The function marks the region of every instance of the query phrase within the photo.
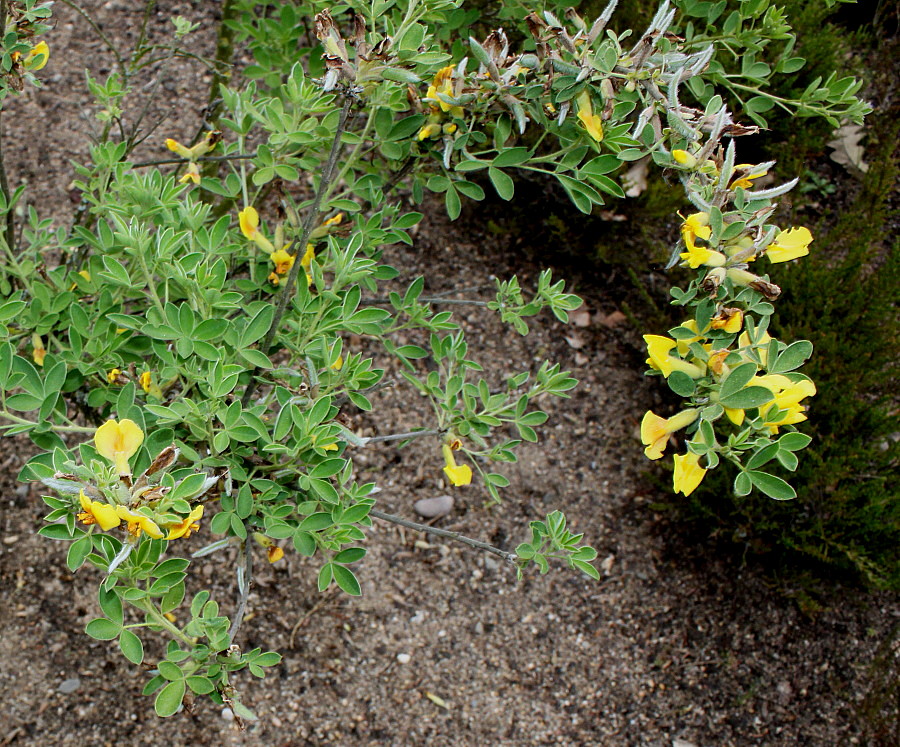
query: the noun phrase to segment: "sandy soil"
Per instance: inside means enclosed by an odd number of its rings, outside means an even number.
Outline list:
[[[531,336],[523,339],[478,309],[459,308],[474,358],[491,362],[495,377],[535,365],[545,357],[561,361],[582,382],[569,400],[546,403],[552,418],[508,473],[512,481],[503,506],[484,508],[486,495],[476,487],[456,492],[456,508],[436,524],[512,549],[526,536],[527,522],[561,506],[599,552],[604,578],[595,583],[562,571],[516,583],[513,571],[470,549],[379,522],[370,532],[369,553],[361,565],[362,599],[315,591],[315,563],[295,556],[258,572],[239,644],[282,651],[285,660],[265,681],[238,677],[244,701],[262,717],[241,732],[227,713],[204,700],[165,722],[155,717],[151,700],[139,694],[149,674],[132,666],[109,644],[88,639],[82,629],[97,613],[95,572],[68,573],[64,547],[35,536],[44,509],[36,492],[13,481],[30,447],[20,440],[0,445],[0,586],[3,633],[0,645],[0,745],[136,745],[321,745],[841,745],[865,743],[856,713],[877,647],[900,616],[896,597],[837,589],[812,618],[772,587],[771,578],[707,541],[688,541],[652,507],[661,497],[636,437],[641,412],[660,403],[658,386],[643,377],[638,333],[625,322],[611,326],[608,288],[581,284],[590,317],[577,327],[541,317]],[[69,159],[85,158],[90,123],[81,70],[109,67],[109,54],[72,10],[59,3],[46,88],[11,101],[4,117],[4,150],[14,181],[29,181],[32,204],[62,225],[72,217]],[[478,227],[485,221],[470,211],[451,225],[433,205],[412,246],[390,249],[390,263],[429,278],[426,293],[491,284],[491,277],[517,273],[527,286],[542,268],[526,251]],[[365,450],[356,459],[361,478],[378,480],[383,510],[414,518],[413,501],[447,492],[438,479],[440,452],[436,444]],[[167,93],[151,113],[169,117],[144,150],[159,157],[162,136],[195,132],[202,103],[191,104],[204,73],[187,63],[168,69],[160,86]],[[398,386],[378,393],[377,417],[359,415],[353,425],[370,435],[427,424],[427,413],[410,390]],[[140,23],[141,2],[88,3],[103,28],[125,43]],[[160,2],[150,30],[158,36],[174,12],[205,22],[199,46],[211,51],[213,29],[202,3]],[[234,599],[233,580],[220,574],[216,559],[197,560],[196,589],[209,587],[225,606]],[[189,541],[200,547],[211,539],[203,531]]]

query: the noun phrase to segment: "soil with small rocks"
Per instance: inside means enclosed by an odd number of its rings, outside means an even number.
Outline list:
[[[523,446],[502,504],[491,507],[478,485],[455,490],[442,483],[439,443],[423,439],[402,450],[385,443],[353,453],[359,480],[378,482],[380,509],[424,522],[412,508],[417,500],[452,494],[453,508],[431,523],[510,550],[528,537],[528,522],[558,508],[598,551],[599,583],[560,568],[521,579],[502,560],[454,542],[379,521],[368,531],[367,556],[358,566],[362,597],[316,591],[317,561],[289,553],[276,565],[257,564],[239,646],[280,651],[285,658],[263,681],[241,672],[234,683],[260,720],[240,726],[229,711],[201,698],[168,720],[155,717],[152,698],[140,695],[150,668],[131,666],[112,644],[88,639],[83,627],[100,613],[95,599],[99,574],[87,567],[72,575],[65,567],[66,546],[36,536],[45,510],[37,490],[14,481],[31,448],[24,440],[4,440],[0,450],[0,614],[0,745],[679,745],[842,745],[867,743],[857,712],[876,650],[900,617],[897,596],[836,589],[813,615],[806,615],[757,567],[707,541],[687,540],[654,509],[662,492],[638,440],[640,414],[661,402],[658,383],[643,377],[639,334],[619,313],[603,286],[579,285],[587,310],[567,326],[546,315],[533,321],[531,334],[522,338],[481,307],[456,305],[451,309],[466,331],[471,358],[485,363],[490,385],[519,370],[534,370],[546,358],[559,362],[581,382],[569,398],[541,402],[550,415],[537,444]],[[86,160],[93,112],[81,71],[109,72],[112,57],[78,14],[57,2],[45,88],[6,102],[3,152],[14,183],[28,181],[30,203],[61,226],[72,219],[70,160]],[[518,274],[525,288],[533,286],[542,267],[527,251],[480,227],[485,221],[470,207],[458,223],[447,222],[439,205],[429,204],[412,246],[390,247],[384,258],[410,277],[425,275],[428,295],[475,287],[480,290],[451,297],[489,297],[494,278]],[[191,60],[180,60],[160,73],[163,94],[148,111],[147,122],[163,121],[135,157],[164,157],[161,139],[196,132],[209,76]],[[352,416],[352,426],[363,436],[429,427],[429,410],[417,394],[399,383],[376,393],[373,413]],[[179,14],[202,23],[195,45],[200,54],[213,52],[215,10],[203,3],[157,2],[150,26],[151,39],[164,40],[169,16]],[[144,3],[122,1],[83,4],[117,43],[126,44],[137,35]],[[228,613],[236,593],[220,556],[194,561],[190,593],[208,587]],[[207,530],[185,541],[193,551],[212,540]],[[160,642],[147,639],[148,661],[160,653]],[[152,88],[155,67],[141,84]]]

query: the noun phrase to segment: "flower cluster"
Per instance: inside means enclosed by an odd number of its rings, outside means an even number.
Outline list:
[[[78,504],[82,510],[75,517],[85,526],[97,526],[104,532],[124,525],[131,541],[135,542],[143,535],[156,539],[174,540],[186,537],[199,530],[205,506],[201,503],[192,506],[184,499],[169,499],[173,486],[161,484],[160,479],[176,462],[179,452],[173,447],[166,448],[141,476],[132,482],[132,470],[130,461],[138,452],[144,441],[144,432],[135,422],[129,419],[107,421],[96,430],[93,441],[96,452],[112,464],[115,477],[112,481],[94,473],[96,485],[87,479],[90,471],[76,467],[76,474],[57,473],[55,484],[78,483]],[[207,478],[191,498],[196,499],[208,490],[219,478]]]

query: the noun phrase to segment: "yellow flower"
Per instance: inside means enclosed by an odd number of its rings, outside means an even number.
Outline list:
[[[422,127],[417,134],[417,139],[421,141],[438,137],[442,131],[441,125],[434,123],[430,123]]]
[[[673,484],[675,493],[681,492],[686,496],[693,492],[703,479],[707,470],[699,466],[699,456],[689,452],[686,455],[674,455],[674,467]]]
[[[34,71],[40,70],[46,65],[49,60],[50,51],[48,45],[45,41],[41,41],[30,50],[23,61],[23,65],[26,69]],[[34,63],[35,58],[42,55],[40,62]]]
[[[116,384],[120,375],[123,374],[121,370],[117,368],[112,368],[107,375],[107,379],[109,384]]]
[[[344,216],[344,212],[339,212],[334,216],[325,220],[323,224],[325,226],[336,226],[341,224],[343,220]]]
[[[139,382],[141,386],[145,393],[149,393],[151,389],[152,385],[152,375],[150,371],[144,371],[139,377]]]
[[[603,141],[603,131],[601,118],[593,113],[590,90],[584,89],[578,96],[576,100],[578,107],[577,117],[581,121],[589,135],[597,142]]]
[[[712,329],[722,329],[728,333],[735,333],[741,330],[743,325],[743,313],[739,308],[722,308],[712,319],[710,325]]]
[[[684,150],[678,149],[672,150],[672,156],[677,163],[686,167],[692,170],[697,164],[697,158],[691,154]]]
[[[280,282],[280,276],[276,272],[272,272],[266,277],[273,285],[278,286]]]
[[[814,240],[808,228],[802,227],[796,227],[785,231],[781,231],[775,238],[774,242],[767,247],[765,254],[771,262],[776,263],[789,261],[809,254],[808,246]]]
[[[689,352],[690,343],[703,339],[699,334],[696,319],[692,318],[683,322],[680,326],[684,327],[695,333],[695,337],[677,340],[677,351],[679,355],[684,356]]]
[[[774,400],[760,408],[760,412],[769,431],[774,434],[778,432],[779,426],[795,424],[806,420],[805,409],[800,403],[802,399],[816,394],[816,388],[812,381],[804,379],[793,381],[784,375],[776,374],[756,376],[751,383],[758,384],[770,389],[774,396]]]
[[[121,505],[116,507],[116,512],[119,518],[127,522],[127,530],[135,538],[139,537],[142,532],[154,539],[158,539],[164,536],[163,532],[153,520],[141,513],[132,511],[126,507]]]
[[[331,366],[332,370],[340,371],[343,365],[343,356],[339,355],[337,359]]]
[[[750,189],[753,185],[752,181],[765,175],[768,172],[764,171],[753,173],[749,171],[754,166],[751,164],[740,164],[735,166],[735,170],[744,170],[748,172],[744,175],[734,180],[730,186],[731,191],[740,187],[746,189]]]
[[[646,362],[653,368],[660,371],[666,378],[675,370],[683,372],[694,378],[700,378],[704,373],[704,369],[699,366],[670,355],[671,350],[676,347],[676,341],[668,337],[656,335],[644,335],[643,338],[647,344],[649,357]]]
[[[257,543],[266,549],[269,562],[274,563],[281,559],[284,555],[284,551],[270,538],[259,532],[254,532],[252,536]]]
[[[192,156],[191,149],[183,145],[179,142],[171,138],[167,138],[165,141],[165,145],[170,151],[174,152],[181,157],[189,160]]]
[[[295,260],[295,256],[290,254],[283,249],[277,251],[270,254],[270,259],[275,266],[275,272],[279,275],[284,275],[288,273],[293,266]]]
[[[32,338],[31,338],[33,349],[32,357],[34,362],[39,366],[44,366],[44,360],[47,354],[47,350],[45,349],[43,341],[40,335],[32,334]]]
[[[711,228],[709,225],[709,215],[704,212],[699,212],[690,215],[686,218],[681,228],[682,237],[689,253],[696,250],[694,241],[699,238],[707,241],[711,236]]]
[[[242,234],[247,238],[253,240],[258,233],[259,219],[258,213],[254,207],[249,206],[239,212],[239,223]]]
[[[193,182],[195,184],[200,184],[201,177],[198,164],[195,162],[190,162],[185,173],[179,180],[180,183],[185,183],[189,181]]]
[[[457,465],[453,455],[451,446],[448,444],[444,444],[441,449],[445,459],[445,466],[443,470],[452,484],[458,487],[470,484],[472,479],[472,470],[467,464]]]
[[[661,417],[648,410],[641,423],[641,441],[646,445],[645,454],[649,459],[654,460],[661,458],[670,434],[683,428],[694,422],[697,417],[698,409],[687,409],[667,419]]]
[[[104,532],[119,525],[121,521],[114,506],[97,501],[93,501],[86,496],[83,490],[79,490],[79,500],[83,510],[82,513],[77,514],[77,518],[85,525],[97,524]]]
[[[203,515],[204,507],[201,503],[193,509],[188,516],[184,518],[181,522],[170,527],[166,539],[169,540],[190,536],[191,532],[197,532],[199,529],[199,521]]]
[[[453,98],[453,73],[454,69],[452,65],[440,69],[435,75],[433,80],[427,91],[425,98],[437,104],[437,108],[432,103],[432,107],[436,112],[438,106],[442,112],[449,113],[452,117],[462,117],[464,113],[463,106],[450,104],[439,98],[439,94]]]
[[[724,410],[727,417],[731,422],[738,426],[739,426],[743,423],[745,416],[745,411],[742,409],[729,408],[725,407]]]
[[[95,448],[100,455],[113,462],[119,475],[130,475],[131,471],[128,461],[138,450],[144,438],[144,433],[136,423],[129,419],[124,419],[120,422],[113,420],[108,421],[98,428],[94,437]]]
[[[693,245],[693,242],[689,243],[685,241],[688,251],[684,252],[679,255],[681,259],[686,260],[688,265],[692,270],[702,265],[713,267],[719,267],[725,264],[726,260],[725,255],[715,250],[700,246]]]
[[[239,223],[242,234],[247,238],[253,241],[262,249],[270,254],[276,251],[272,244],[262,233],[259,229],[259,217],[258,213],[254,207],[249,206],[239,212]]]

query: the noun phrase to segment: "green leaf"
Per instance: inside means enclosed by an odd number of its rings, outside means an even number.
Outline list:
[[[728,397],[724,397],[720,399],[720,404],[725,407],[732,409],[749,409],[758,407],[771,401],[775,397],[768,388],[760,386],[751,386],[740,390],[734,394]]]
[[[264,337],[269,330],[274,316],[274,307],[270,304],[265,304],[254,316],[244,330],[241,339],[241,344],[244,348],[258,341]]]
[[[777,442],[780,448],[791,452],[800,450],[808,446],[812,439],[811,437],[805,434],[797,432],[791,432],[783,435]]]
[[[752,481],[746,472],[742,471],[735,477],[734,484],[734,494],[741,497],[748,495],[752,489]]]
[[[331,565],[335,581],[342,590],[352,596],[361,596],[361,589],[358,580],[351,570],[341,565]]]
[[[348,564],[356,562],[365,556],[366,552],[365,548],[347,548],[338,553],[334,558],[332,562]]]
[[[320,570],[317,579],[317,587],[320,592],[326,590],[330,585],[333,578],[333,567],[331,563],[326,563]]]
[[[181,679],[168,683],[158,694],[155,700],[154,707],[157,715],[163,718],[169,717],[175,714],[181,705],[186,689],[185,681]]]
[[[747,469],[755,469],[762,466],[776,457],[779,447],[777,443],[772,443],[762,448],[753,454],[746,464]]]
[[[195,693],[199,695],[205,695],[211,693],[216,689],[214,683],[210,681],[207,677],[197,676],[188,676],[185,680],[188,687]]]
[[[789,345],[781,353],[769,368],[770,373],[785,373],[799,368],[812,354],[813,350],[813,346],[811,342],[804,340],[800,340]]]
[[[599,571],[589,563],[582,560],[575,559],[571,559],[572,566],[591,578],[598,581],[600,577]]]
[[[787,482],[780,478],[764,472],[758,471],[751,471],[747,473],[754,486],[770,497],[777,500],[789,500],[796,497],[796,492]]]
[[[66,564],[70,571],[74,572],[80,568],[83,564],[93,548],[90,535],[85,535],[70,545],[67,555]]]
[[[528,148],[522,147],[513,147],[503,151],[493,160],[491,165],[496,168],[504,168],[513,166],[517,166],[529,160],[531,154]]]
[[[459,216],[461,212],[461,202],[458,191],[451,184],[445,192],[445,206],[448,216],[452,220],[456,220]]]
[[[488,170],[489,177],[497,193],[503,200],[507,201],[511,200],[514,194],[514,183],[511,177],[502,171],[492,166]]]
[[[263,353],[260,350],[252,348],[245,348],[238,351],[242,358],[248,362],[252,366],[262,369],[271,369],[273,366],[272,361]]]
[[[722,383],[720,393],[721,398],[729,397],[745,387],[755,375],[757,371],[757,366],[753,363],[749,362],[736,366]]]
[[[142,642],[138,636],[128,630],[122,630],[119,639],[119,646],[123,654],[128,660],[134,664],[142,664],[144,654]]]
[[[693,395],[696,389],[696,385],[693,379],[685,373],[680,371],[672,371],[666,381],[671,390],[680,396],[685,397],[689,397]]]
[[[99,640],[112,640],[119,636],[122,629],[120,625],[106,618],[96,618],[88,623],[85,629],[86,634],[90,637]]]

